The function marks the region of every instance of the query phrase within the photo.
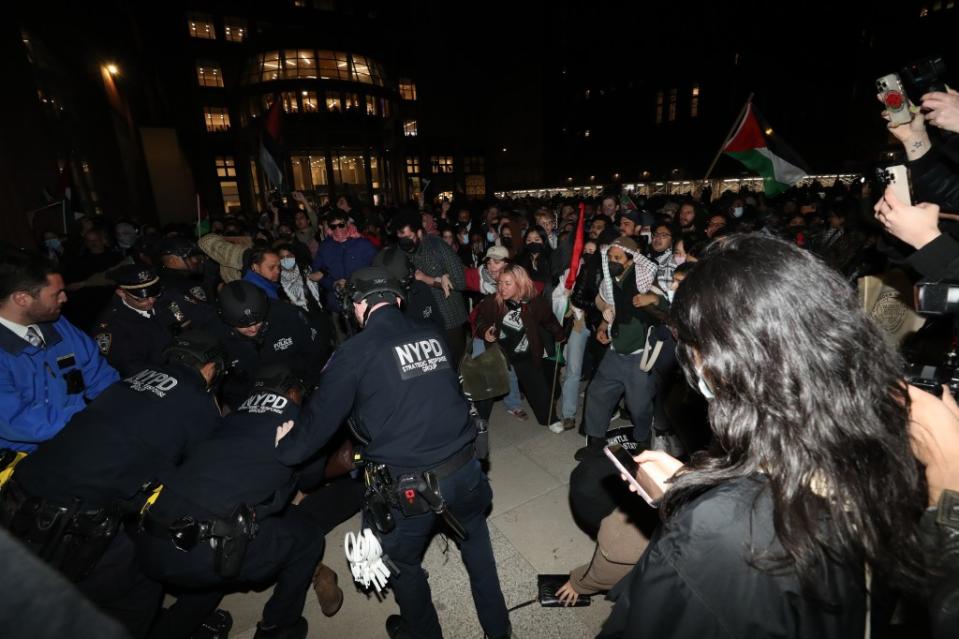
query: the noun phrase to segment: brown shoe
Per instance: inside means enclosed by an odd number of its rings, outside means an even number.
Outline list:
[[[336,573],[331,569],[322,563],[317,566],[313,579],[313,586],[323,613],[326,617],[333,617],[340,609],[344,599],[343,591],[337,585],[338,578]]]

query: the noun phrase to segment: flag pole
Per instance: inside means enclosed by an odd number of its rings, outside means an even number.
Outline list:
[[[723,141],[719,149],[713,159],[702,181],[707,182],[724,149],[740,124],[754,96],[754,92],[751,92],[734,122],[729,132]]]

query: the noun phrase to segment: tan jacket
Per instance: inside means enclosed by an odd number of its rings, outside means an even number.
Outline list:
[[[252,238],[232,238],[228,240],[217,234],[210,233],[200,238],[198,242],[199,248],[211,259],[217,262],[220,266],[220,275],[225,283],[241,279],[243,264],[243,253],[253,246]]]

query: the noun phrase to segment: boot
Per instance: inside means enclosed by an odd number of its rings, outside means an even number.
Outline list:
[[[386,630],[390,639],[412,639],[412,635],[409,631],[407,624],[400,615],[390,615],[386,622]]]
[[[322,563],[319,563],[314,574],[313,581],[313,586],[322,611],[325,616],[330,617],[334,616],[342,606],[344,595],[343,591],[337,586],[338,576],[334,571]]]
[[[233,619],[229,612],[221,609],[217,609],[206,619],[198,630],[194,632],[191,639],[226,639],[233,624]]]
[[[589,455],[602,454],[602,450],[606,443],[605,438],[598,438],[590,436],[587,436],[587,445],[577,450],[574,455],[575,461],[581,461]]]

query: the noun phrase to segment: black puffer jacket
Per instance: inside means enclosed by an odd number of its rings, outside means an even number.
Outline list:
[[[611,595],[619,598],[599,637],[605,639],[624,637],[637,638],[688,637],[698,639],[760,639],[767,638],[852,639],[864,637],[866,616],[863,566],[848,567],[832,563],[824,567],[818,583],[829,590],[825,595],[839,606],[828,610],[802,595],[798,578],[792,570],[775,574],[757,569],[751,561],[753,552],[783,553],[774,533],[772,500],[765,480],[742,478],[709,490],[686,505],[655,533],[646,551],[633,571],[616,586]]]

